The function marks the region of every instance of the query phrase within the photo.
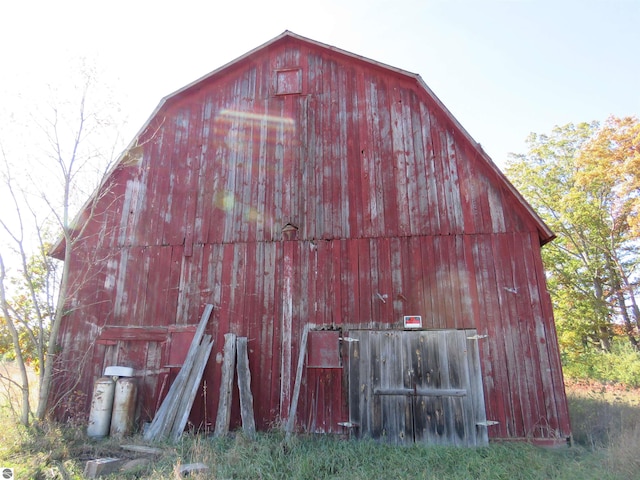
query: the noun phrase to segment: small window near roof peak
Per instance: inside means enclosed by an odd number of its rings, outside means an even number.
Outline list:
[[[290,69],[284,69],[276,71],[276,95],[298,94],[302,93],[302,69],[298,68],[294,68]]]

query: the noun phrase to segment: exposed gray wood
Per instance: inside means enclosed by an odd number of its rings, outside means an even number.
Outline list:
[[[377,388],[373,391],[375,395],[392,395],[423,396],[427,396],[440,397],[444,396],[459,397],[467,396],[467,389],[435,389],[391,388]]]
[[[311,326],[308,324],[304,327],[301,341],[296,376],[293,395],[292,397],[291,406],[285,429],[287,438],[289,438],[294,429],[296,412],[300,390],[305,357],[306,357],[306,352],[308,333]]]
[[[106,458],[100,458],[87,461],[84,472],[84,477],[92,479],[100,476],[109,474],[119,470],[126,460],[122,459],[108,457]]]
[[[358,332],[365,341],[360,341],[359,346],[360,364],[362,368],[360,375],[360,384],[358,388],[358,393],[361,398],[359,404],[361,411],[362,420],[360,432],[371,431],[374,427],[373,416],[374,406],[374,399],[372,387],[374,384],[374,368],[377,364],[376,354],[372,352],[372,344],[366,336],[366,332]],[[368,361],[363,359],[369,359]]]
[[[244,434],[250,438],[255,438],[256,433],[256,429],[253,406],[253,397],[251,389],[251,375],[249,365],[247,346],[247,337],[239,337],[237,340],[237,379],[239,391],[241,416],[243,429]]]
[[[470,388],[475,392],[483,392],[482,374],[481,370],[478,340],[469,338],[473,335],[467,334],[466,346],[467,352],[467,357],[469,373]],[[477,445],[488,445],[488,435],[486,411],[484,395],[472,395],[473,418],[478,426],[477,431]],[[468,333],[476,333],[476,330],[469,330]]]
[[[211,335],[204,335],[200,346],[196,353],[193,368],[185,383],[184,393],[177,408],[175,421],[171,429],[170,438],[175,442],[182,434],[187,422],[197,392],[199,388],[204,370],[208,361],[213,344],[211,339]]]
[[[441,331],[439,335],[440,355],[442,367],[442,375],[445,379],[442,384],[441,388],[454,388],[468,385],[468,380],[461,376],[462,367],[466,362],[465,349],[458,348],[457,338],[466,339],[466,335],[459,331]],[[443,443],[454,445],[475,445],[475,427],[472,432],[464,425],[464,418],[472,416],[470,405],[465,405],[466,396],[441,398],[447,413],[444,417],[444,423],[445,433]]]
[[[349,408],[349,424],[359,426],[362,422],[360,417],[361,409],[359,404],[361,396],[360,393],[360,372],[358,359],[360,354],[360,341],[347,341],[348,351],[348,404],[359,407],[357,408]],[[351,435],[356,432],[350,429],[349,434]]]
[[[207,303],[182,367],[170,388],[164,400],[149,427],[144,434],[145,440],[154,440],[168,436],[171,430],[176,417],[177,410],[177,406],[181,400],[187,380],[193,367],[195,358],[207,324],[210,316],[213,309],[213,305]]]
[[[408,430],[404,414],[411,405],[412,400],[403,395],[389,396],[375,396],[373,400],[376,409],[374,415],[376,436],[391,444],[405,444],[409,435],[414,440],[410,421]],[[377,336],[379,341],[379,348],[373,350],[376,366],[374,370],[376,374],[373,386],[383,390],[404,390],[403,375],[400,332],[394,331],[382,332]]]
[[[349,349],[350,375],[350,419],[361,418],[357,435],[378,438],[392,444],[416,443],[450,445],[486,445],[486,427],[479,433],[475,422],[485,420],[485,414],[479,411],[483,396],[477,349],[470,347],[467,337],[476,334],[475,330],[439,330],[435,331],[364,331],[350,332],[350,336],[359,338],[358,349]],[[358,377],[360,382],[351,382]]]
[[[163,449],[141,445],[121,445],[121,448],[128,451],[133,451],[133,452],[149,454],[154,455],[159,455],[164,453]]]
[[[291,389],[292,335],[293,309],[294,300],[293,297],[293,286],[295,282],[295,275],[293,265],[293,242],[284,242],[284,246],[282,292],[282,305],[281,310],[282,314],[281,333],[280,384],[280,414],[281,418],[290,417],[291,407]]]
[[[232,333],[228,333],[224,335],[225,341],[223,351],[222,376],[221,380],[219,401],[214,436],[220,436],[225,435],[229,430],[231,407],[233,383],[234,367],[236,356],[236,335]]]

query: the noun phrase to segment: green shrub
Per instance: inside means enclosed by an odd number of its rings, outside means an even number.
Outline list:
[[[608,382],[621,383],[633,387],[640,387],[640,352],[636,351],[625,339],[614,339],[611,352],[604,352],[593,349],[586,349],[579,352],[563,353],[563,370],[566,377],[574,379],[589,380],[595,380],[601,382]]]

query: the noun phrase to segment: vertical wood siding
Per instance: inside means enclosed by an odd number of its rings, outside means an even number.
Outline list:
[[[357,425],[356,436],[383,439],[392,444],[424,443],[429,444],[475,446],[487,445],[487,434],[484,401],[475,330],[449,330],[432,331],[352,331],[351,336],[358,340],[350,344],[348,361],[350,405],[350,422]]]
[[[498,233],[535,230],[535,226],[502,183],[497,181],[490,169],[414,79],[367,65],[340,62],[330,54],[300,48],[299,57],[287,52],[273,52],[271,61],[253,62],[220,74],[213,85],[172,101],[159,115],[163,121],[153,122],[139,140],[141,155],[121,166],[114,181],[114,191],[105,196],[102,207],[113,214],[104,242],[113,247],[132,245],[170,245],[272,241],[280,239],[281,228],[288,222],[300,228],[301,236],[308,239],[389,237],[424,235]],[[284,68],[288,57],[297,58],[289,67],[301,67],[304,89],[301,95],[273,95],[274,65]]]
[[[540,258],[537,224],[414,78],[307,43],[286,39],[230,66],[165,103],[96,197],[95,211],[73,253],[70,310],[60,333],[59,395],[75,377],[80,391],[90,392],[92,379],[100,373],[94,358],[132,363],[143,380],[143,416],[152,416],[167,375],[168,342],[131,341],[116,354],[110,352],[123,342],[108,345],[100,340],[106,326],[169,327],[196,323],[206,302],[216,306],[209,332],[214,336],[214,353],[205,374],[208,397],[199,399],[197,422],[215,423],[223,336],[228,331],[248,338],[252,383],[258,427],[269,428],[287,414],[302,330],[307,323],[339,330],[402,328],[402,315],[421,315],[426,329],[473,329],[488,337],[479,344],[488,419],[501,422],[488,430],[492,437],[542,437],[568,435],[569,428],[554,326]],[[343,432],[337,423],[348,419],[344,371],[309,369],[304,372],[297,426],[312,431]],[[302,93],[275,96],[275,72],[280,69],[300,69]],[[296,240],[285,241],[281,230],[289,223],[297,228]]]

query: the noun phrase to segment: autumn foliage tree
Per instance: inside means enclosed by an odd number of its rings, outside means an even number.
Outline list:
[[[586,355],[601,352],[610,352],[622,343],[636,352],[640,349],[638,294],[640,216],[640,123],[636,117],[622,118],[611,117],[602,125],[596,122],[557,127],[548,135],[533,134],[528,138],[529,151],[525,154],[512,156],[506,170],[507,175],[559,237],[542,251],[549,278],[548,282],[554,305],[561,345],[566,361],[584,362]]]

